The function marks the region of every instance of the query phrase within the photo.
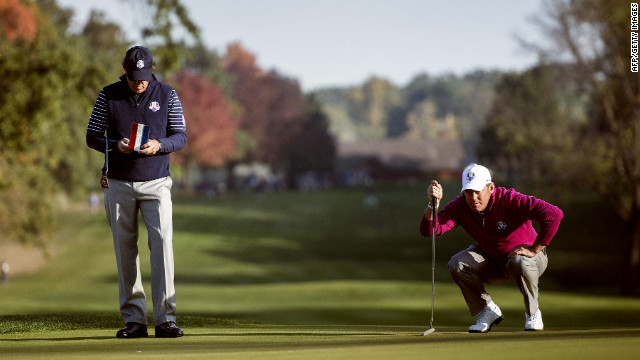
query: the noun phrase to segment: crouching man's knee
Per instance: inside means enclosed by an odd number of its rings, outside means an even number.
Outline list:
[[[512,258],[509,258],[507,262],[507,269],[510,274],[519,276],[524,274],[528,272],[531,266],[535,266],[535,262],[532,259],[522,255],[519,255]]]
[[[449,261],[447,265],[448,265],[449,270],[452,275],[458,274],[462,271],[464,267],[464,263],[460,261],[454,256]]]

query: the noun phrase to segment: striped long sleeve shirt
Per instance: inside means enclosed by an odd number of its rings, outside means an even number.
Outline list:
[[[156,79],[150,82],[145,92],[136,96],[130,89],[124,75],[119,81],[102,89],[96,101],[87,127],[86,140],[88,146],[98,151],[105,152],[108,143],[109,154],[108,177],[128,181],[147,181],[152,180],[170,175],[169,170],[170,153],[186,147],[186,124],[183,114],[181,103],[175,90],[170,86],[160,82]],[[151,156],[136,153],[126,154],[117,151],[117,144],[121,139],[130,137],[133,122],[149,125],[150,129],[149,138],[157,140],[161,143],[161,151]]]

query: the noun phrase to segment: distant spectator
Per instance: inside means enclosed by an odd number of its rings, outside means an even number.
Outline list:
[[[363,202],[363,207],[366,209],[373,209],[378,207],[379,205],[379,201],[373,189],[369,188],[368,189]]]
[[[4,261],[2,261],[0,265],[0,275],[3,286],[4,285],[8,283],[8,279],[10,270],[10,267],[8,263]]]
[[[100,204],[100,200],[98,195],[96,192],[92,192],[89,199],[90,207],[92,213],[96,213],[98,210]]]

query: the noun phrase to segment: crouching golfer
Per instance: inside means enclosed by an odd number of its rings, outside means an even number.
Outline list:
[[[538,279],[544,273],[548,262],[545,248],[550,242],[557,230],[563,214],[559,208],[536,198],[518,193],[514,190],[494,186],[489,170],[481,165],[472,164],[463,171],[461,195],[443,207],[437,217],[436,236],[460,225],[471,236],[475,244],[453,256],[448,264],[452,277],[461,290],[472,316],[477,316],[477,322],[469,327],[470,333],[485,333],[503,320],[502,312],[485,290],[484,283],[491,284],[510,281],[515,282],[524,298],[526,320],[524,330],[529,331],[543,330],[543,323],[538,303]],[[432,235],[432,206],[430,203],[421,218],[420,227],[421,234],[427,237]],[[426,191],[429,198],[436,197],[436,210],[443,195],[443,187],[434,179]],[[539,223],[539,235],[533,228],[532,221]]]

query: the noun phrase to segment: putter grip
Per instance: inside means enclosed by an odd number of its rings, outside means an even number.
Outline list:
[[[432,215],[433,225],[435,228],[436,220],[436,214],[437,210],[436,205],[436,199],[434,195],[431,199],[432,211]]]

